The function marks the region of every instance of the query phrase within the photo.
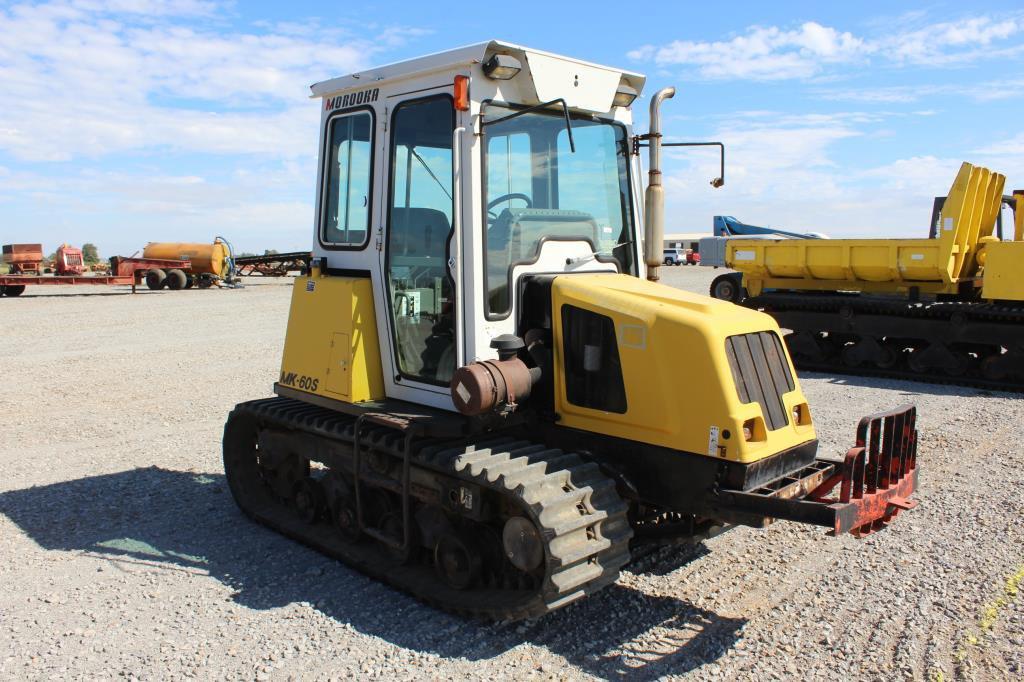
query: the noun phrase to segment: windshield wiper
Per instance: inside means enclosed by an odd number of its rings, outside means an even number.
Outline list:
[[[430,176],[438,185],[451,201],[453,199],[452,195],[445,187],[429,167],[423,158],[416,152],[414,148],[410,147],[409,151],[420,163]]]
[[[495,120],[485,121],[481,115],[481,128],[485,127],[492,124],[509,120],[537,110],[546,108],[554,104],[560,104],[562,108],[571,153],[576,153],[570,117],[567,105],[563,98],[558,98],[553,100],[526,108],[518,111],[512,114]]]
[[[592,259],[600,255],[605,254],[609,255],[619,263],[621,268],[622,264],[614,254],[614,249],[633,244],[635,240],[630,240],[616,244],[606,249],[602,249],[583,256],[566,258],[566,264],[569,265]]]

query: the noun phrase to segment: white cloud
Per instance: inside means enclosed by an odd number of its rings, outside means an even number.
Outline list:
[[[778,202],[800,200],[812,192],[824,198],[837,196],[839,191],[831,175],[836,165],[830,154],[836,143],[863,135],[850,123],[860,115],[854,114],[791,116],[778,115],[770,119],[740,115],[724,120],[711,136],[724,142],[727,150],[726,186],[720,189],[697,193],[721,204],[744,205],[752,200]],[[717,157],[713,151],[673,151],[667,151],[666,176],[665,183],[671,197],[681,198],[691,195],[695,187],[706,187],[709,180],[717,174]],[[738,212],[721,209],[719,213]]]
[[[948,158],[941,158],[931,155],[925,155],[901,159],[860,172],[856,177],[868,179],[882,186],[888,192],[894,191],[904,193],[909,197],[943,196],[951,185],[963,160]]]
[[[675,41],[663,47],[645,46],[629,53],[630,58],[638,60],[652,60],[660,66],[677,65],[693,65],[706,78],[750,78],[767,80],[811,76],[818,70],[818,64],[823,61],[844,61],[854,58],[864,50],[863,42],[848,32],[841,33],[832,28],[808,21],[796,29],[787,31],[776,27],[751,27],[745,35],[737,36],[728,41],[710,42]]]
[[[142,15],[151,17],[170,16],[209,16],[214,15],[217,9],[216,3],[203,0],[74,0],[71,4],[74,8],[95,13],[126,14]]]
[[[840,144],[873,135],[877,126],[900,114],[873,114],[868,118],[858,111],[828,115],[770,115],[760,111],[756,117],[742,114],[723,119],[712,135],[727,143],[726,186],[713,190],[707,182],[718,174],[717,158],[713,152],[669,153],[664,167],[667,192],[667,231],[708,232],[713,214],[734,215],[752,224],[773,226],[789,230],[823,232],[831,236],[926,237],[933,197],[946,194],[963,160],[1004,173],[1010,179],[1024,177],[1024,151],[1024,134],[970,152],[965,158],[926,156],[909,157],[866,168],[842,167],[835,160],[841,153]]]
[[[424,32],[399,26],[356,26],[337,19],[327,28],[316,20],[237,27],[231,6],[198,0],[71,0],[65,3],[0,5],[0,165],[0,213],[9,238],[48,243],[92,241],[106,254],[129,254],[151,239],[208,241],[215,233],[227,236],[242,250],[299,249],[309,246],[319,107],[308,99],[310,83],[346,73],[385,59],[385,53]]]
[[[807,78],[818,75],[830,64],[853,64],[877,58],[893,65],[912,64],[935,66],[966,62],[1024,51],[1019,43],[996,49],[1024,31],[1024,14],[997,18],[984,16],[931,24],[917,29],[905,29],[876,36],[859,36],[814,22],[806,22],[795,28],[752,26],[745,33],[723,41],[695,41],[677,40],[662,46],[645,45],[628,53],[629,58],[639,61],[652,61],[660,67],[680,66],[691,69],[700,77],[708,79],[740,79],[769,80]]]
[[[834,88],[818,90],[815,94],[825,100],[879,103],[908,103],[941,97],[965,97],[977,102],[990,102],[1024,97],[1024,79],[1015,78],[985,81],[971,84],[933,84],[864,88]]]
[[[1018,133],[1011,138],[1002,140],[974,150],[972,153],[987,157],[1005,157],[1013,159],[1020,162],[1024,156],[1024,133]],[[1015,176],[1018,183],[1024,182],[1024,173]]]
[[[884,37],[878,41],[879,50],[889,59],[933,66],[974,60],[983,57],[993,58],[999,56],[988,49],[995,43],[1004,41],[1024,31],[1024,18],[1017,16],[997,19],[983,15],[952,22],[942,22],[926,26],[920,29]]]
[[[212,3],[187,1],[121,0],[107,3],[82,1],[69,5],[19,5],[0,11],[0,149],[26,160],[67,160],[80,155],[94,156],[133,149],[164,148],[217,153],[259,153],[285,157],[314,153],[316,109],[307,99],[309,83],[363,68],[383,51],[419,32],[387,27],[359,36],[343,29],[319,29],[305,36],[294,28],[281,32],[217,32],[201,24],[187,25],[179,19],[214,12]]]
[[[219,178],[193,174],[170,174],[155,165],[130,171],[83,171],[43,174],[0,168],[0,208],[7,217],[8,230],[16,229],[27,197],[32,208],[18,239],[40,241],[46,244],[90,241],[98,244],[103,255],[128,255],[142,248],[149,241],[210,241],[216,234],[228,237],[238,249],[260,252],[264,249],[295,250],[309,247],[312,212],[310,178],[314,168],[295,163],[280,167],[270,164],[248,171],[240,170]]]

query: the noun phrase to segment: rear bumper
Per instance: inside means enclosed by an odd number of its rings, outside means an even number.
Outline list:
[[[910,405],[865,417],[858,423],[856,444],[847,453],[842,463],[818,459],[793,473],[776,479],[753,490],[719,489],[715,496],[715,506],[749,525],[764,525],[772,519],[783,519],[827,527],[834,536],[848,532],[859,537],[884,528],[901,512],[917,505],[909,498],[917,488],[916,408]]]

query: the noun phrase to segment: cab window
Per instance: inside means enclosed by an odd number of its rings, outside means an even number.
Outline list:
[[[372,163],[372,115],[364,111],[332,118],[329,124],[328,146],[325,152],[325,180],[321,237],[323,244],[346,247],[365,247],[369,230]]]

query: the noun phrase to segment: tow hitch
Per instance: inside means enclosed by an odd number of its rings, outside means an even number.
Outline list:
[[[819,459],[798,471],[750,491],[720,490],[720,499],[731,510],[772,519],[782,519],[824,526],[830,529],[829,535],[848,533],[860,538],[885,527],[902,511],[918,505],[910,498],[917,487],[916,446],[916,406],[906,405],[890,411],[866,416],[858,424],[855,446],[849,450],[841,463]]]

